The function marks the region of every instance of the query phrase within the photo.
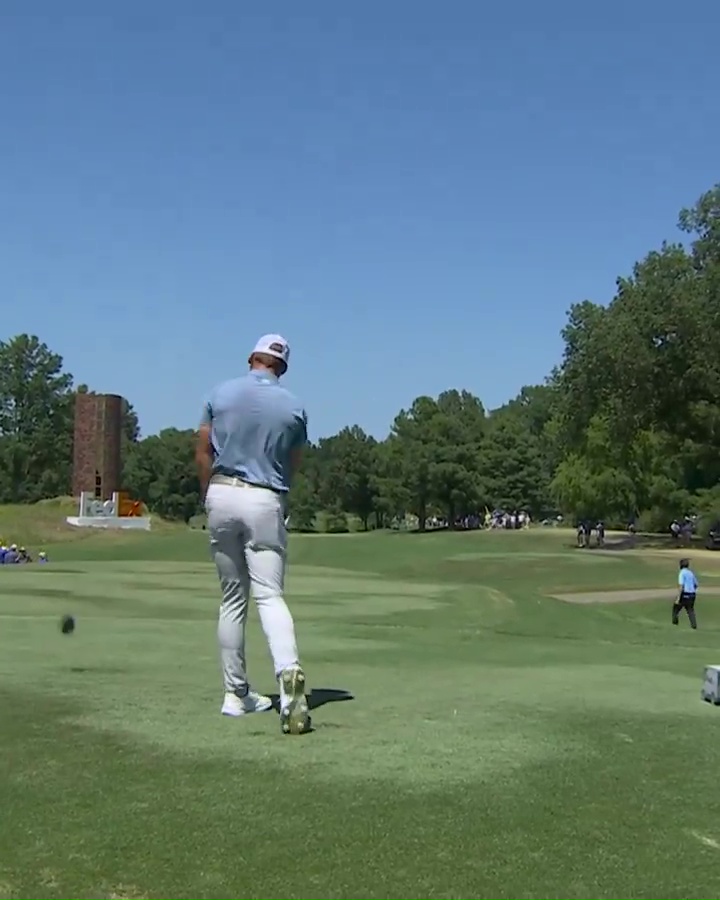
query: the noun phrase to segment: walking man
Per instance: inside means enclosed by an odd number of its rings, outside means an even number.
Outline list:
[[[695,612],[695,604],[698,585],[697,579],[690,567],[690,563],[688,559],[681,559],[679,563],[680,567],[678,580],[679,590],[679,596],[677,601],[673,604],[672,615],[672,624],[678,625],[680,612],[684,609],[686,610],[692,629],[697,629],[697,622]]]
[[[605,535],[605,527],[603,521],[598,521],[596,526],[597,540],[597,547],[600,548],[604,547]]]
[[[290,349],[282,335],[270,334],[260,338],[249,358],[250,371],[244,376],[220,384],[211,391],[203,413],[196,452],[199,477],[206,508],[212,556],[217,569],[222,592],[218,631],[225,694],[221,712],[232,717],[270,709],[271,699],[252,690],[248,682],[245,652],[245,635],[250,593],[255,599],[279,684],[282,732],[298,734],[311,728],[305,689],[305,676],[299,661],[294,622],[284,598],[287,534],[285,521],[288,495],[307,437],[307,416],[299,401],[278,382],[287,369]]]
[[[576,534],[577,538],[577,544],[578,548],[583,548],[585,545],[585,525],[583,521],[580,521],[577,526]]]

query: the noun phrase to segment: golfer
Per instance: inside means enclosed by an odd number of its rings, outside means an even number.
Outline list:
[[[271,708],[271,699],[252,690],[248,681],[245,650],[245,632],[251,591],[255,600],[279,682],[281,726],[284,733],[302,733],[310,728],[304,673],[299,661],[294,622],[284,598],[287,533],[285,521],[288,495],[307,437],[307,416],[299,401],[279,383],[287,369],[290,350],[284,337],[273,333],[260,338],[249,358],[250,371],[246,375],[220,384],[211,391],[203,413],[195,456],[208,519],[211,553],[217,569],[222,592],[218,631],[225,694],[221,712],[225,715],[238,716]]]
[[[678,600],[673,604],[672,613],[672,623],[676,626],[679,622],[679,615],[682,610],[686,610],[692,629],[697,629],[697,622],[695,612],[695,604],[698,587],[697,578],[692,570],[688,559],[681,559],[679,564],[680,568],[678,577],[679,593]]]

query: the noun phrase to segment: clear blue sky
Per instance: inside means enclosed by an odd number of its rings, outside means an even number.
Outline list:
[[[253,3],[236,0],[130,0],[114,3],[86,0],[2,0],[0,15],[0,338],[34,331],[62,356],[77,382],[126,395],[138,410],[145,435],[167,426],[196,426],[202,397],[213,383],[244,371],[248,351],[261,332],[280,331],[292,345],[289,385],[307,403],[313,439],[353,422],[382,437],[397,411],[418,395],[461,386],[478,394],[491,409],[542,378],[560,358],[565,311],[577,299],[610,300],[617,275],[675,231],[677,212],[720,179],[720,3],[623,2],[619,3],[374,0]]]

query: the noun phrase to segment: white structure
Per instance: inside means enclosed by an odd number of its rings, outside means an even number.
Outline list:
[[[720,705],[720,666],[716,665],[705,666],[704,681],[701,696],[702,699],[715,705]]]
[[[95,499],[91,492],[83,492],[80,497],[78,515],[65,518],[68,524],[78,527],[88,527],[118,529],[151,530],[151,517],[127,516],[119,516],[120,495],[114,492],[112,500],[103,501]]]

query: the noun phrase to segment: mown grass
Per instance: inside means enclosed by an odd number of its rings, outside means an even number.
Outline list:
[[[214,633],[218,593],[203,534],[179,531],[108,542],[105,535],[55,545],[51,566],[0,570],[0,897],[315,898],[720,897],[720,829],[717,824],[714,761],[719,712],[699,700],[703,664],[719,660],[720,600],[700,598],[700,631],[671,627],[666,603],[654,601],[610,606],[573,606],[547,596],[559,592],[673,586],[676,556],[571,551],[571,535],[554,533],[320,536],[294,537],[287,586],[316,703],[314,733],[304,738],[282,737],[275,712],[232,722],[222,718]],[[266,649],[253,614],[250,670],[259,689],[274,689]],[[716,559],[703,555],[696,567],[705,581],[720,573]],[[65,611],[78,616],[76,634],[63,638],[57,624]],[[329,690],[353,692],[354,700],[334,703]]]
[[[24,546],[36,553],[43,548],[47,551],[59,544],[72,543],[84,543],[89,540],[95,546],[137,544],[137,536],[128,531],[114,530],[102,531],[85,528],[77,528],[67,524],[66,517],[78,515],[77,502],[68,496],[39,501],[34,504],[0,504],[0,537],[6,542]],[[182,524],[164,521],[158,517],[152,516],[152,529],[157,534],[177,534],[187,530]],[[95,552],[91,548],[88,553]]]

